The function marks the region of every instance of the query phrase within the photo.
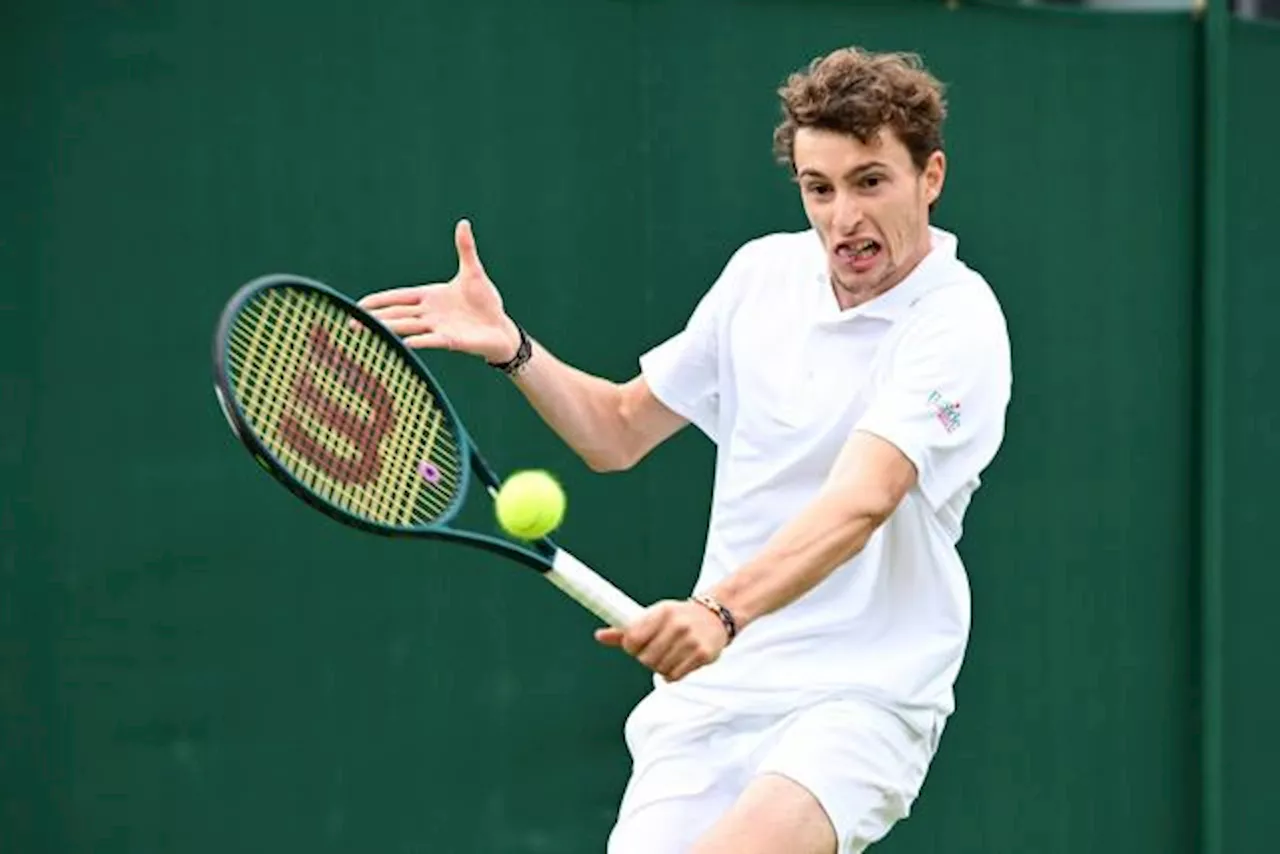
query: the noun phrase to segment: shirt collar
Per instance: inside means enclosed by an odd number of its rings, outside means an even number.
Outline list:
[[[822,253],[823,272],[819,276],[824,292],[824,303],[823,321],[839,322],[858,317],[873,317],[893,321],[914,305],[923,296],[945,281],[944,270],[956,261],[958,241],[955,235],[937,227],[929,226],[931,249],[926,255],[904,279],[889,290],[867,302],[846,310],[841,310],[836,302],[826,265],[826,253]]]

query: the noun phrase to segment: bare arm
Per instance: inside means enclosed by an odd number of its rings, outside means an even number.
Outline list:
[[[777,532],[755,556],[708,592],[731,611],[738,629],[798,599],[864,548],[874,531],[886,521],[918,478],[914,465],[891,443],[869,433],[855,431],[848,439],[823,488],[808,506]],[[685,601],[665,601],[652,606],[642,618],[625,630],[606,628],[597,630],[595,638],[605,645],[618,646],[672,682],[718,658],[728,639],[720,620],[702,605]]]
[[[732,611],[740,628],[796,600],[825,579],[833,570],[860,552],[876,529],[890,516],[917,479],[915,467],[899,449],[879,436],[855,431],[847,442],[822,490],[808,506],[770,539],[761,552],[720,583],[711,593]]]
[[[515,384],[546,423],[595,471],[616,471],[630,468],[659,444],[683,427],[688,422],[657,400],[642,375],[620,384],[588,374],[563,362],[535,341],[531,358],[514,378]]]
[[[515,384],[550,427],[595,471],[628,469],[687,422],[658,400],[640,375],[623,385],[585,373],[563,362],[535,341],[531,358],[514,378]],[[444,349],[473,354],[495,363],[509,360],[520,342],[517,328],[504,311],[501,297],[481,264],[469,222],[462,220],[454,231],[459,263],[458,272],[449,282],[384,291],[366,296],[359,303],[411,347]]]

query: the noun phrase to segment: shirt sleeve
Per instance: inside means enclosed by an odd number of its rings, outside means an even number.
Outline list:
[[[720,362],[721,340],[730,292],[740,274],[743,253],[740,249],[730,260],[714,284],[700,300],[683,329],[647,352],[640,359],[641,371],[654,394],[662,403],[697,427],[713,441],[718,441],[721,368]]]
[[[895,445],[917,467],[919,489],[935,512],[991,463],[1003,439],[1012,379],[1008,338],[1002,318],[974,324],[972,318],[930,317],[918,320],[897,341],[876,394],[855,429],[875,434]]]

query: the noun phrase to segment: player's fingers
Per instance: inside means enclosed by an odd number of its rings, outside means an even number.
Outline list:
[[[659,673],[663,672],[663,664],[669,660],[672,653],[670,639],[660,635],[652,641],[635,655],[636,659],[643,665],[653,671]]]
[[[667,678],[672,679],[672,674],[691,658],[691,654],[686,645],[678,640],[669,646],[659,660],[652,665],[653,670]]]
[[[371,310],[370,314],[376,318],[383,321],[402,318],[419,316],[426,313],[428,307],[418,303],[410,305],[395,305]]]
[[[408,305],[417,304],[421,298],[421,292],[418,286],[385,290],[369,294],[359,300],[358,305],[368,311],[374,309],[395,305]]]
[[[434,324],[429,320],[418,317],[407,317],[396,319],[382,319],[383,324],[391,331],[402,336],[423,334],[434,331]]]
[[[708,663],[702,655],[690,655],[683,659],[667,671],[663,673],[664,678],[669,682],[676,682]]]
[[[479,258],[475,239],[470,222],[463,218],[458,223],[455,229],[455,242],[459,263],[458,271],[460,275],[469,273],[476,274],[484,274],[484,269]]]
[[[606,628],[595,630],[595,637],[597,641],[607,646],[616,647],[620,646],[624,634],[622,630],[611,627]]]
[[[622,647],[627,653],[637,657],[642,654],[659,633],[666,621],[667,617],[666,611],[659,605],[649,610],[625,630],[622,642]]]
[[[673,618],[665,620],[658,633],[636,656],[641,663],[658,673],[666,673],[691,654],[696,646],[696,641],[692,638],[689,626],[678,619]]]
[[[438,332],[428,332],[423,334],[411,335],[402,339],[403,343],[411,349],[432,349],[453,350],[455,345],[453,340],[448,336]]]
[[[638,637],[629,631],[624,635],[622,648],[647,667],[654,669],[665,654],[669,643],[662,634]]]

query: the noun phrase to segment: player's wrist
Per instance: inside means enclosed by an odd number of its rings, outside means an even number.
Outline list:
[[[739,631],[738,621],[733,612],[715,597],[709,594],[697,594],[690,597],[690,601],[702,606],[715,615],[722,625],[726,633],[726,646],[735,639]]]
[[[509,318],[504,318],[505,336],[508,340],[502,351],[496,358],[492,356],[486,358],[487,364],[512,377],[519,372],[532,356],[532,342],[527,333],[521,326]]]

